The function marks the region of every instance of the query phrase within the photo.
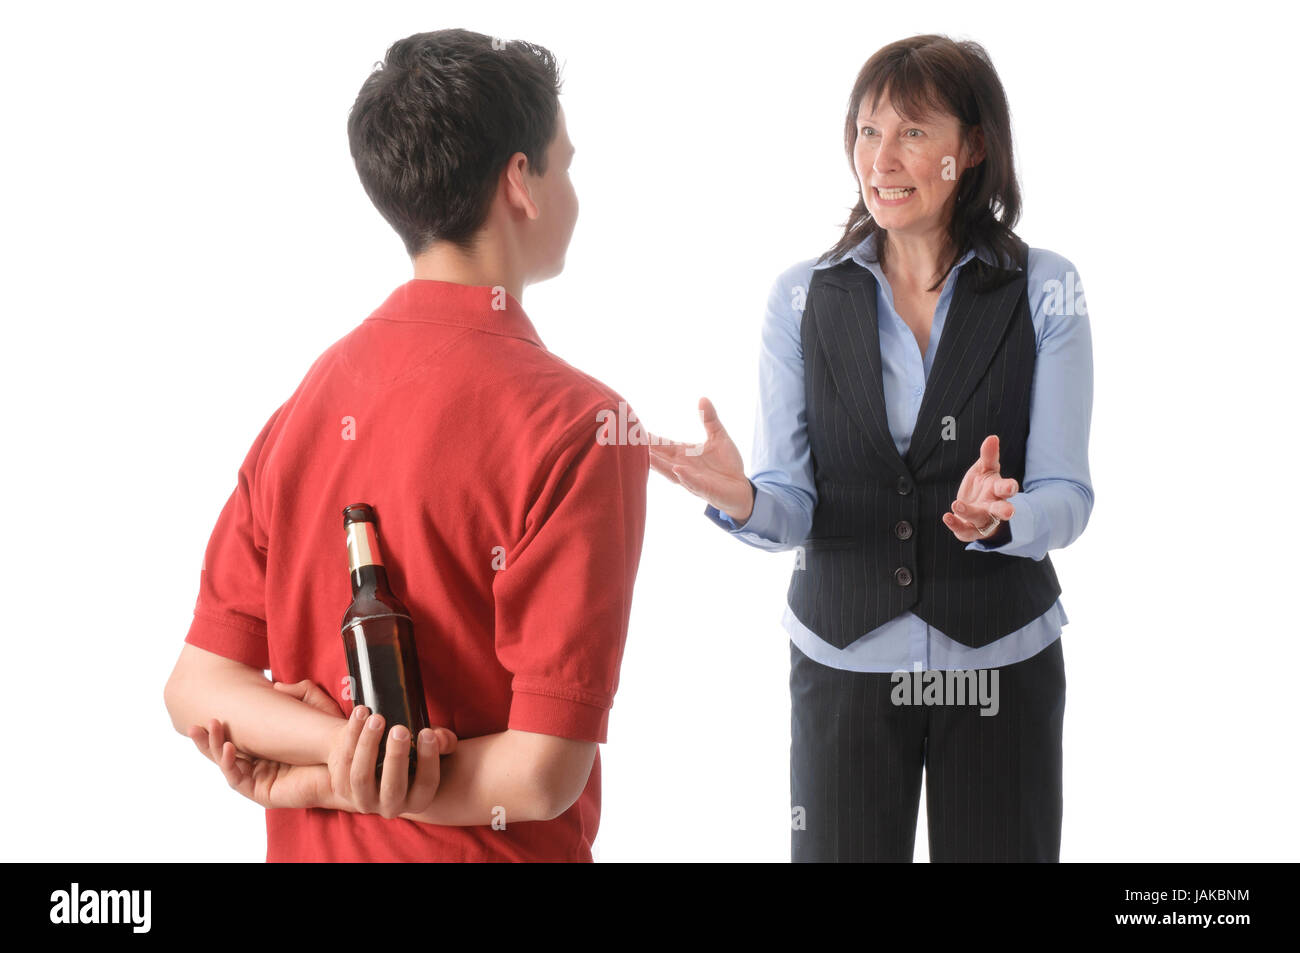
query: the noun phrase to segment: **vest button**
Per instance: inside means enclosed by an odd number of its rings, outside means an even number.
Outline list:
[[[912,580],[912,575],[906,567],[900,567],[895,570],[894,575],[896,581],[899,586],[906,586],[910,584]]]
[[[906,540],[912,535],[913,529],[911,524],[906,520],[902,520],[895,524],[894,530],[896,537],[901,540]]]
[[[896,485],[896,490],[899,495],[907,495],[911,493],[913,488],[912,483],[908,477],[904,476],[899,476]]]

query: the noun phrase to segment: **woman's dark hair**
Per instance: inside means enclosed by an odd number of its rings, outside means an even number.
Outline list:
[[[1012,230],[1019,219],[1021,200],[1014,166],[1009,109],[1004,89],[984,48],[974,41],[955,42],[947,36],[929,34],[904,39],[881,48],[861,68],[850,96],[844,131],[846,155],[856,180],[857,174],[853,161],[859,106],[867,96],[873,110],[887,91],[891,106],[900,116],[916,118],[935,111],[956,116],[964,138],[977,126],[982,130],[985,157],[977,166],[963,170],[958,181],[955,204],[949,225],[947,261],[941,260],[940,279],[929,290],[939,288],[953,266],[969,249],[984,250],[1009,270],[985,269],[979,258],[971,261],[981,273],[979,284],[984,291],[1013,277],[1019,240]],[[838,242],[817,261],[841,256],[874,233],[877,259],[883,264],[887,242],[882,240],[885,229],[879,227],[866,208],[864,196],[860,194]]]
[[[469,251],[489,211],[500,173],[511,156],[522,151],[534,173],[546,173],[546,151],[557,132],[560,84],[555,58],[543,47],[520,41],[505,41],[461,28],[415,34],[392,44],[363,85],[347,118],[349,145],[363,188],[379,212],[399,234],[409,255],[415,257],[435,241],[447,241]]]

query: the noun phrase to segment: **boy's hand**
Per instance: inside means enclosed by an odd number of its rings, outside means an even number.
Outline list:
[[[381,781],[376,785],[375,774],[379,742],[384,727],[382,715],[372,713],[364,706],[356,706],[348,720],[339,726],[329,755],[328,770],[333,802],[325,806],[391,818],[410,813],[420,813],[430,806],[436,795],[440,780],[440,756],[455,751],[457,737],[447,728],[424,729],[417,740],[417,764],[415,776],[408,787],[409,731],[402,725],[395,725],[388,739]]]
[[[302,701],[330,715],[341,718],[345,717],[341,709],[331,696],[309,679],[303,679],[296,683],[273,682],[273,687]]]
[[[374,776],[380,730],[363,731],[369,711],[362,706],[354,709],[352,719],[345,719],[337,703],[309,678],[295,683],[274,682],[273,687],[341,720],[326,765],[291,765],[248,755],[226,739],[224,724],[213,718],[207,728],[196,725],[188,733],[199,751],[219,766],[231,787],[265,808],[323,808],[393,817],[406,813],[419,813],[429,806],[437,792],[440,775],[440,756],[454,752],[458,738],[447,728],[426,729],[421,735],[435,743],[417,747],[417,775],[407,791],[407,737],[404,725],[393,728],[403,737],[390,739],[381,782],[377,787]],[[382,726],[382,715],[374,718]]]
[[[328,769],[323,765],[290,765],[268,759],[253,757],[237,749],[225,736],[225,727],[218,719],[211,719],[207,728],[195,724],[188,733],[199,751],[219,766],[231,787],[265,808],[300,808],[333,806],[336,800],[332,794]],[[274,682],[273,687],[333,716],[343,719],[343,713],[330,696],[308,678],[295,683]]]
[[[219,766],[231,787],[265,808],[303,808],[327,806],[333,800],[328,769],[323,765],[291,765],[261,758],[254,758],[238,751],[233,743],[225,739],[225,726],[216,718],[210,720],[208,728],[193,725],[188,733],[199,751]]]

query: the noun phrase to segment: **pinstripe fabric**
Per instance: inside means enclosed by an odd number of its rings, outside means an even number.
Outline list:
[[[1034,657],[997,669],[999,708],[995,715],[981,715],[979,707],[962,705],[894,705],[891,699],[891,674],[838,670],[809,659],[791,643],[791,803],[799,823],[792,825],[791,856],[794,862],[911,862],[923,771],[925,776],[931,861],[1058,862],[1062,823],[1062,733],[1066,685],[1061,641],[1057,640]]]
[[[818,500],[806,549],[806,566],[793,572],[787,600],[794,615],[821,638],[840,649],[907,610],[963,645],[979,648],[1026,625],[1050,609],[1062,591],[1050,560],[968,551],[942,522],[966,471],[978,459],[980,444],[989,433],[999,435],[1002,474],[1023,482],[1036,345],[1026,294],[1027,246],[1020,242],[1020,272],[1003,272],[1001,285],[982,292],[977,285],[987,266],[976,258],[960,271],[907,453],[901,457],[888,429],[883,387],[874,275],[852,259],[813,273],[801,325],[809,440]]]

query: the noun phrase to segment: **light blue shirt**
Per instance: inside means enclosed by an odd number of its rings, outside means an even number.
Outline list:
[[[1079,275],[1067,258],[1043,249],[1029,248],[1027,289],[1036,345],[1024,478],[1020,491],[1011,496],[1010,541],[997,547],[975,540],[965,548],[1041,560],[1049,550],[1067,547],[1085,529],[1094,501],[1087,456],[1093,389],[1093,369],[1090,328]],[[705,515],[740,540],[773,553],[798,547],[811,529],[817,497],[807,431],[801,331],[803,304],[814,270],[838,264],[840,257],[815,266],[812,258],[786,269],[772,285],[762,328],[759,387],[750,476],[756,490],[753,512],[742,526],[710,505]],[[867,672],[988,668],[1012,664],[1033,656],[1059,637],[1068,619],[1059,599],[1046,613],[1023,627],[979,649],[961,645],[908,610],[838,650],[799,622],[787,604],[782,622],[796,646],[811,659],[838,669]],[[869,236],[848,255],[872,272],[877,282],[877,306],[884,393],[890,432],[901,456],[907,451],[954,290],[958,270],[975,255],[968,251],[950,271],[937,303],[925,355],[894,306],[892,290],[874,256],[874,236]]]

